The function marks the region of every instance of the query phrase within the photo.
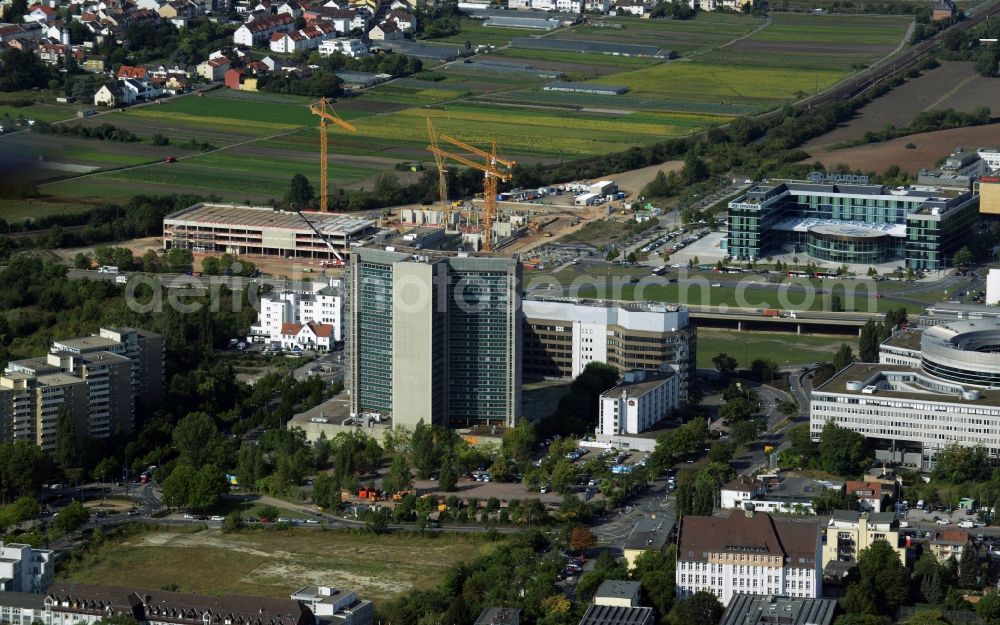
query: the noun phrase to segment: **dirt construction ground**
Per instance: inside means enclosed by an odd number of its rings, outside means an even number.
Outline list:
[[[820,161],[828,168],[841,164],[857,170],[883,172],[893,165],[897,165],[904,171],[915,174],[922,169],[932,169],[941,158],[947,156],[958,146],[974,149],[978,147],[991,146],[1000,144],[1000,123],[985,126],[962,128],[905,136],[886,142],[870,144],[833,151],[814,150],[812,158],[806,159],[806,162]],[[916,149],[905,149],[906,144],[916,145]]]
[[[802,147],[812,155],[826,162],[825,149],[835,144],[862,138],[867,131],[876,132],[884,130],[889,123],[899,128],[909,125],[917,114],[926,110],[942,110],[950,108],[969,113],[981,106],[995,106],[1000,99],[1000,78],[985,78],[976,73],[971,62],[953,62],[944,64],[900,86],[862,108],[854,119],[830,132],[815,138]]]

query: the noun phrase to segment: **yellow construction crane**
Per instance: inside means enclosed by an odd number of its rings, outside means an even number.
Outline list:
[[[482,219],[483,237],[483,251],[492,251],[492,225],[497,213],[497,191],[498,181],[510,181],[513,175],[499,167],[503,166],[507,171],[517,165],[514,161],[502,158],[497,155],[497,148],[494,140],[491,152],[474,147],[448,135],[441,135],[440,139],[461,149],[466,152],[482,157],[486,163],[480,163],[463,156],[439,149],[435,140],[426,148],[437,157],[450,159],[477,170],[484,172],[484,206]]]
[[[448,202],[447,179],[447,169],[445,163],[445,159],[438,151],[437,137],[430,117],[427,117],[427,126],[430,145],[435,158],[439,177],[439,190],[442,214],[442,218],[446,219],[446,224],[450,224],[450,220],[451,208]]]
[[[330,106],[326,98],[322,99],[309,105],[309,109],[311,113],[320,117],[320,176],[321,180],[320,201],[320,210],[324,213],[328,212],[329,181],[328,176],[328,145],[327,128],[330,122],[352,133],[358,131],[355,127],[341,118]]]

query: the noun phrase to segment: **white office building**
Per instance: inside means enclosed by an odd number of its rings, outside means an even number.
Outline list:
[[[306,289],[275,291],[261,297],[258,321],[251,329],[252,335],[265,337],[266,341],[275,344],[283,344],[287,342],[289,328],[295,328],[295,334],[311,323],[332,326],[332,342],[338,343],[343,341],[344,322],[343,315],[343,286],[341,281],[334,279],[310,283]]]
[[[622,374],[634,370],[658,370],[666,364],[674,365],[678,375],[678,393],[684,397],[696,373],[696,328],[689,323],[688,308],[674,305],[561,298],[548,299],[526,299],[521,303],[525,321],[524,338],[524,378],[529,379],[551,379],[577,377],[590,362],[604,362],[617,368]]]
[[[713,593],[726,606],[736,593],[814,598],[822,596],[821,542],[818,524],[814,522],[779,518],[749,510],[731,512],[728,517],[684,516],[679,530],[676,575],[676,597],[683,601],[701,590]]]
[[[985,303],[988,305],[996,305],[1000,304],[1000,269],[994,269],[992,268],[988,271],[986,283],[986,296]]]
[[[897,333],[880,345],[880,363],[853,363],[813,390],[810,406],[810,426],[812,437],[817,441],[827,421],[863,434],[873,442],[878,459],[919,467],[932,467],[937,453],[950,444],[984,447],[992,459],[1000,461],[1000,319],[952,320],[920,331],[908,330]]]
[[[662,371],[639,370],[626,373],[621,383],[600,395],[598,435],[611,436],[638,434],[649,429],[672,413],[679,405],[678,377],[674,370]]]
[[[11,592],[42,593],[46,591],[53,581],[54,568],[53,551],[36,549],[26,544],[0,542],[0,591]]]

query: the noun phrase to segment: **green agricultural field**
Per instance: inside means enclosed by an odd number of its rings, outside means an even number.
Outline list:
[[[699,61],[675,62],[658,65],[654,67],[600,78],[592,82],[604,84],[619,84],[629,86],[631,96],[655,98],[664,94],[664,88],[668,84],[671,98],[682,100],[752,104],[760,106],[770,106],[793,99],[797,92],[810,92],[833,85],[844,76],[843,72],[831,70],[812,71],[791,69],[779,72],[772,68],[748,66],[738,67]]]
[[[13,223],[36,218],[41,215],[50,214],[66,214],[82,212],[93,208],[93,204],[68,199],[61,201],[44,198],[18,199],[0,198],[0,216],[6,221]]]
[[[319,183],[319,159],[312,161],[286,161],[220,152],[174,163],[160,163],[147,167],[102,173],[79,181],[70,180],[46,186],[46,192],[63,194],[83,182],[76,194],[85,197],[93,193],[95,197],[115,196],[127,197],[130,193],[122,193],[118,188],[119,183],[131,184],[132,189],[148,186],[160,193],[185,193],[216,194],[235,201],[251,198],[262,200],[273,198],[280,199],[287,192],[290,179],[298,172]],[[334,184],[344,184],[361,180],[376,173],[372,168],[330,163],[330,176]],[[100,186],[108,187],[108,194],[100,193]],[[109,185],[108,180],[116,184]]]
[[[427,40],[427,43],[446,43],[464,45],[468,40],[473,46],[480,45],[506,46],[513,37],[521,37],[538,31],[527,31],[523,29],[517,29],[486,27],[483,21],[464,17],[460,22],[460,32],[454,35],[438,39]]]
[[[458,562],[471,560],[504,544],[488,542],[479,535],[393,533],[379,536],[347,531],[329,531],[298,529],[285,531],[251,530],[225,534],[219,530],[207,529],[201,531],[160,529],[108,541],[60,569],[59,578],[66,581],[137,587],[160,588],[171,584],[179,586],[180,591],[215,595],[228,593],[284,598],[302,585],[328,585],[357,591],[360,596],[377,601],[389,599],[408,591],[433,588],[438,584],[449,567]]]
[[[528,61],[547,61],[571,64],[579,67],[579,71],[586,71],[588,67],[605,68],[610,68],[620,71],[657,65],[663,62],[654,59],[637,57],[617,56],[605,54],[581,54],[574,52],[520,48],[508,48],[492,52],[490,56],[499,56],[512,59],[522,59]],[[573,71],[567,68],[567,72]]]
[[[606,17],[595,21],[595,25],[583,25],[561,31],[552,36],[558,39],[566,39],[647,45],[654,45],[683,54],[710,49],[746,34],[763,22],[760,18],[741,15],[707,12],[700,12],[694,19],[686,20],[658,19],[654,20],[631,17]]]
[[[711,50],[688,61],[677,61],[599,78],[594,81],[604,84],[622,84],[630,87],[629,97],[652,99],[663,95],[668,84],[671,99],[701,102],[720,102],[744,104],[767,108],[831,86],[857,69],[868,65],[893,50],[903,38],[910,20],[898,17],[801,15],[778,13],[770,25],[727,47]]]
[[[912,19],[908,17],[880,16],[812,15],[808,14],[778,13],[773,16],[773,23],[768,27],[757,32],[748,39],[753,41],[827,43],[850,46],[863,45],[885,45],[894,47],[900,43],[909,23]]]
[[[669,137],[685,135],[695,129],[725,120],[716,116],[657,113],[638,115],[616,115],[573,114],[496,106],[459,104],[440,108],[410,109],[379,118],[376,124],[358,120],[358,135],[350,135],[350,140],[372,139],[391,142],[395,145],[426,145],[426,117],[431,116],[438,131],[457,136],[468,142],[485,145],[495,139],[502,153],[509,156],[527,155],[540,156],[587,156],[619,151],[634,145],[655,142]]]
[[[697,367],[702,368],[715,368],[711,359],[720,353],[724,353],[736,359],[739,367],[748,367],[753,359],[760,358],[772,360],[780,365],[828,361],[841,344],[846,343],[857,353],[858,347],[856,337],[819,335],[796,335],[787,333],[754,331],[753,333],[719,329],[699,328],[697,340]]]

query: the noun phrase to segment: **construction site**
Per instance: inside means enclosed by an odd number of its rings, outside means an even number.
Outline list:
[[[372,244],[428,249],[481,252],[526,253],[556,237],[573,232],[592,220],[602,219],[623,206],[624,195],[612,181],[576,182],[535,189],[500,190],[500,184],[510,182],[515,162],[500,155],[495,141],[486,150],[448,135],[437,133],[428,117],[427,123],[428,151],[434,156],[438,177],[439,199],[435,204],[394,207],[372,214],[329,213],[330,181],[328,166],[331,128],[354,133],[357,128],[340,118],[324,99],[310,105],[310,111],[320,119],[320,173],[319,211],[284,209],[263,206],[199,203],[165,217],[163,249],[189,249],[196,255],[226,253],[335,269],[343,268],[353,246]],[[473,198],[452,200],[447,186],[449,166],[474,169],[483,175],[483,193]]]

